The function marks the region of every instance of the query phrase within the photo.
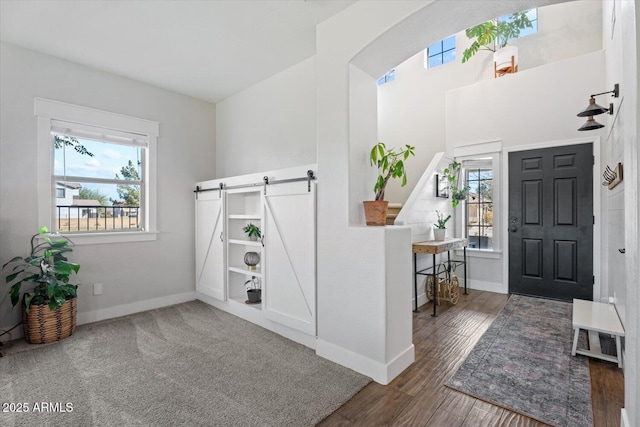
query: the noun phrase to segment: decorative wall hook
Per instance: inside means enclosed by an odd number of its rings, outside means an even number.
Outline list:
[[[620,183],[623,179],[623,173],[622,164],[618,163],[613,171],[609,166],[606,166],[605,170],[603,174],[604,181],[602,183],[603,186],[607,186],[610,189],[612,189]]]

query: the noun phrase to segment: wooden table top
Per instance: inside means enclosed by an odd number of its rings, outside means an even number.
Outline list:
[[[417,242],[412,244],[412,249],[413,253],[417,253],[436,254],[452,250],[461,249],[467,246],[467,238],[450,238],[443,241],[429,241]]]

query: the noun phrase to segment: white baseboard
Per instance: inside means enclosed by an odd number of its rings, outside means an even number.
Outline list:
[[[631,427],[631,425],[628,418],[627,412],[625,408],[622,408],[621,411],[621,427]]]
[[[136,313],[164,307],[191,301],[196,299],[196,292],[188,292],[179,294],[156,298],[149,300],[142,301],[96,310],[85,312],[81,312],[77,313],[76,325],[81,325],[128,315]],[[18,339],[24,337],[24,332],[21,326],[11,331],[11,339]]]
[[[508,290],[504,284],[495,282],[487,282],[483,281],[475,280],[471,278],[469,281],[468,288],[471,289],[491,292],[503,294],[507,294]],[[464,282],[462,280],[460,285],[464,286]]]
[[[331,361],[339,364],[371,378],[378,383],[385,385],[389,383],[406,368],[414,362],[415,358],[415,349],[413,343],[390,362],[385,364],[371,359],[367,357],[318,338],[316,345],[316,354]]]
[[[179,294],[156,298],[149,300],[142,301],[86,312],[81,312],[77,314],[77,324],[80,325],[118,317],[159,308],[195,300],[196,296],[196,292],[188,292]]]

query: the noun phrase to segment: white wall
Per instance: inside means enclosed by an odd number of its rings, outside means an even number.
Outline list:
[[[639,105],[640,94],[638,82],[638,73],[640,54],[640,36],[638,32],[640,20],[640,10],[636,2],[606,0],[603,4],[603,42],[606,49],[606,90],[611,90],[616,82],[620,84],[620,98],[613,101],[617,108],[614,115],[605,118],[608,131],[604,143],[608,159],[607,163],[611,165],[622,162],[624,170],[624,181],[606,195],[609,216],[608,227],[608,250],[602,255],[609,267],[610,281],[608,295],[613,298],[625,330],[625,339],[623,348],[625,387],[625,408],[623,412],[630,426],[640,426],[640,338],[640,317],[638,313],[640,306],[640,293],[637,286],[640,281],[639,220],[640,182],[638,174],[640,159],[638,152],[638,138],[640,134]],[[626,254],[619,253],[618,248],[625,248]]]
[[[445,95],[447,91],[487,80],[493,80],[493,65],[491,52],[481,51],[462,65],[462,52],[472,43],[462,30],[456,34],[456,61],[429,69],[424,68],[424,49],[395,67],[396,80],[378,87],[378,124],[380,140],[392,146],[407,144],[416,145],[416,157],[407,161],[408,185],[402,188],[396,179],[389,184],[386,198],[391,202],[404,203],[436,151],[445,151],[445,140],[448,136],[445,127]],[[602,49],[601,29],[602,25],[602,9],[599,1],[583,0],[538,8],[539,32],[509,43],[519,48],[519,70],[524,71],[548,64]],[[500,116],[496,115],[491,122],[501,121]],[[426,49],[429,41],[425,40],[422,48]]]
[[[195,298],[193,200],[194,183],[214,176],[215,106],[189,97],[3,43],[0,48],[0,259],[3,263],[14,256],[28,254],[29,239],[39,228],[37,213],[36,161],[37,157],[36,118],[34,114],[34,97],[41,97],[160,122],[160,136],[158,140],[157,213],[159,234],[155,242],[76,246],[71,259],[81,264],[78,312],[80,321],[87,321]],[[13,310],[4,290],[0,295],[0,328],[18,323],[19,307]],[[103,295],[94,296],[92,283],[103,283]]]
[[[315,61],[312,57],[272,77],[225,100],[216,105],[216,139],[217,143],[216,160],[216,177],[220,178],[244,174],[262,170],[286,168],[316,162],[315,107]]]

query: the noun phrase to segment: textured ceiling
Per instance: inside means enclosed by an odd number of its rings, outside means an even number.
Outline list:
[[[222,100],[315,54],[315,25],[351,5],[355,0],[276,0],[124,1],[63,1],[57,0],[39,1],[1,0],[0,5],[0,40],[74,62],[213,102]]]

